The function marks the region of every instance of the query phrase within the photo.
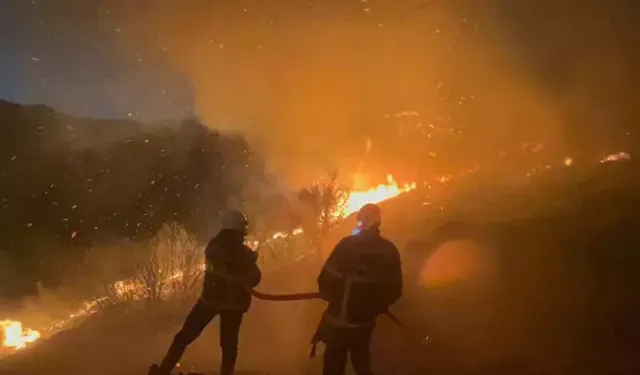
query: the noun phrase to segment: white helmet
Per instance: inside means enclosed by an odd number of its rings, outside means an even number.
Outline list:
[[[369,229],[373,227],[381,225],[381,210],[379,206],[375,204],[365,204],[359,211],[357,217],[358,224],[360,229],[363,230]]]
[[[222,219],[222,228],[239,232],[246,234],[247,233],[248,221],[246,216],[241,212],[236,210],[232,210],[227,212],[223,214]]]

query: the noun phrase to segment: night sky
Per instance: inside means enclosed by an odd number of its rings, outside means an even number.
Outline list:
[[[227,15],[231,23],[241,13],[251,13],[254,17],[240,26],[250,28],[247,24],[266,17],[272,20],[298,17],[306,22],[316,22],[341,16],[353,23],[367,22],[356,13],[385,12],[393,16],[377,18],[409,25],[420,21],[420,15],[446,2],[349,0],[304,2],[308,9],[316,4],[329,4],[311,20],[303,7],[290,2],[242,1],[215,2],[196,0],[182,1],[54,0],[5,0],[0,3],[0,97],[23,103],[44,103],[73,114],[102,117],[124,117],[138,114],[148,117],[180,117],[193,111],[193,89],[190,79],[168,65],[167,48],[151,35],[146,41],[156,44],[135,52],[121,48],[133,35],[140,36],[142,27],[148,29],[146,21],[136,22],[150,13],[178,15],[164,19],[172,31],[178,18],[197,13],[219,12]],[[610,21],[609,28],[616,27],[624,28],[637,19],[637,6],[631,1],[612,1],[608,6],[594,6],[595,2],[583,1],[579,8],[567,2],[490,0],[474,4],[476,18],[490,16],[510,41],[513,53],[544,66],[539,68],[558,79],[560,67],[553,68],[562,41],[567,32],[557,33],[559,24],[573,18],[576,24],[585,23],[583,17],[600,13],[601,19]],[[469,2],[449,1],[452,8],[469,8]],[[282,4],[277,11],[262,12],[273,4]],[[217,31],[221,26],[212,24],[209,31]]]
[[[47,104],[61,111],[80,116],[114,118],[132,117],[153,118],[182,118],[192,113],[192,92],[189,82],[167,66],[160,47],[155,54],[148,51],[144,56],[128,53],[119,47],[120,39],[127,38],[127,32],[118,27],[118,22],[111,19],[108,1],[86,0],[5,0],[0,5],[0,97],[10,101],[32,104]]]
[[[549,144],[616,142],[636,125],[640,107],[634,104],[635,83],[638,79],[638,2],[629,0],[603,1],[576,1],[448,0],[319,0],[185,1],[77,0],[5,0],[0,3],[0,98],[21,103],[44,103],[71,115],[106,118],[173,119],[195,115],[217,128],[239,130],[265,142],[274,160],[301,158],[311,162],[323,155],[340,154],[341,161],[362,157],[366,138],[372,138],[375,152],[383,139],[389,139],[389,125],[381,119],[398,112],[411,111],[431,116],[430,121],[474,123],[474,142],[494,151],[496,142],[550,139]]]

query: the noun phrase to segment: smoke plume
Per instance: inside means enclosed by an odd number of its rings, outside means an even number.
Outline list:
[[[196,115],[213,128],[244,132],[266,155],[274,169],[287,175],[291,182],[304,182],[335,166],[348,173],[356,171],[367,153],[367,139],[372,141],[366,173],[375,174],[393,173],[401,178],[414,178],[416,174],[465,167],[493,158],[498,151],[526,143],[542,143],[550,156],[560,158],[580,152],[592,152],[630,145],[638,112],[629,93],[639,75],[631,67],[639,60],[633,42],[638,28],[631,1],[581,2],[580,6],[549,1],[521,2],[494,0],[481,2],[465,1],[274,1],[259,0],[243,2],[121,2],[98,8],[100,30],[111,37],[117,51],[134,60],[145,56],[145,70],[167,70],[190,83]],[[155,106],[159,109],[167,104],[159,101]]]

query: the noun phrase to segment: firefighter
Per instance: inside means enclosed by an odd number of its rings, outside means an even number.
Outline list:
[[[244,213],[232,211],[225,214],[222,219],[222,229],[209,243],[205,251],[206,267],[202,291],[198,300],[187,317],[181,329],[176,335],[166,355],[160,365],[152,365],[148,375],[169,375],[182,356],[187,346],[196,339],[216,315],[220,316],[220,344],[222,352],[220,375],[230,375],[234,371],[238,350],[239,331],[244,314],[248,311],[251,303],[250,289],[258,285],[262,276],[257,264],[257,254],[243,244],[247,234],[248,222]]]
[[[325,342],[326,346],[324,356],[323,375],[344,375],[349,355],[356,375],[372,375],[370,344],[377,317],[385,312],[402,295],[402,273],[399,253],[395,245],[380,235],[381,211],[378,205],[367,204],[357,213],[358,227],[353,234],[341,240],[336,246],[324,265],[318,278],[319,292],[322,299],[329,303],[313,340]]]

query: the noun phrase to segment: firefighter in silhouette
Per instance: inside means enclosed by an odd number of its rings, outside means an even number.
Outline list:
[[[350,357],[353,369],[357,375],[372,375],[370,344],[377,317],[385,312],[402,295],[402,273],[399,253],[395,245],[380,235],[381,211],[378,205],[367,204],[358,213],[358,226],[353,234],[341,240],[336,246],[324,265],[318,279],[319,291],[322,299],[328,302],[328,307],[324,314],[313,342],[323,341],[326,345],[323,368],[323,375],[341,375],[345,373],[348,357]]]
[[[250,308],[251,296],[248,287],[254,288],[261,281],[261,272],[256,264],[257,254],[243,244],[247,232],[248,222],[244,213],[232,211],[225,214],[222,219],[222,229],[209,243],[205,251],[206,266],[203,287],[200,297],[187,317],[182,328],[176,335],[166,355],[160,365],[152,365],[148,375],[169,375],[182,356],[187,346],[196,339],[216,315],[220,316],[220,344],[222,352],[221,375],[229,375],[233,373],[238,351],[239,332],[243,316]]]

